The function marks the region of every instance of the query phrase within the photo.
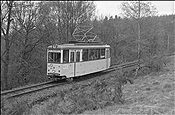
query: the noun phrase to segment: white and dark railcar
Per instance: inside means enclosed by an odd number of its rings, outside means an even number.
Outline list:
[[[47,51],[47,74],[49,78],[56,79],[60,78],[59,79],[76,77],[101,71],[108,69],[110,66],[110,46],[106,44],[98,43],[71,43],[67,44],[59,45],[54,45],[48,46]]]

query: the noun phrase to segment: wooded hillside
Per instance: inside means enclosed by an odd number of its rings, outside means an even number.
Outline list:
[[[97,39],[107,44],[111,45],[111,52],[112,64],[119,64],[125,62],[132,61],[138,58],[138,53],[137,46],[138,42],[137,35],[137,21],[132,18],[122,18],[116,15],[115,17],[105,17],[98,20],[95,11],[95,6],[93,2],[79,1],[70,1],[39,2],[27,1],[23,2],[7,1],[1,1],[1,70],[1,87],[3,90],[21,86],[23,85],[46,81],[47,80],[46,71],[46,50],[47,46],[55,43],[59,44],[66,43],[71,40],[75,40],[73,33],[77,25],[85,24],[92,24],[93,27],[92,32],[98,35]],[[141,58],[148,62],[152,61],[154,56],[158,56],[160,57],[164,55],[173,54],[175,49],[174,44],[174,39],[175,15],[167,15],[163,16],[152,16],[140,17],[140,54]],[[157,57],[157,61],[159,60]]]

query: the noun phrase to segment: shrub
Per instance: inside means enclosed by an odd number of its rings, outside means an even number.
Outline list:
[[[24,112],[27,113],[29,112],[29,106],[27,102],[27,101],[18,102],[11,104],[6,100],[4,100],[0,103],[3,104],[1,106],[1,110],[3,111],[1,111],[3,115],[23,115]],[[5,104],[6,102],[6,106]]]

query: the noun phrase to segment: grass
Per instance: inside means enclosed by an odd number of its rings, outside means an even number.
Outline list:
[[[15,113],[26,115],[40,115],[71,114],[137,114],[135,113],[142,114],[149,114],[153,113],[164,114],[170,114],[174,112],[172,108],[174,107],[174,76],[172,67],[165,70],[167,71],[160,72],[157,74],[151,74],[144,76],[143,75],[134,80],[134,84],[130,84],[125,78],[132,78],[133,72],[129,72],[133,70],[122,71],[118,71],[106,75],[102,75],[107,77],[100,76],[101,79],[94,78],[91,80],[86,81],[86,83],[82,82],[81,84],[77,83],[71,84],[69,88],[64,89],[54,90],[51,94],[50,90],[46,91],[39,96],[29,104],[29,102],[24,99],[12,104],[13,106],[8,102],[4,100],[1,107],[1,111],[3,109],[4,114],[12,113],[17,114]],[[44,97],[45,92],[47,94]]]
[[[87,111],[82,114],[83,115],[102,115],[100,114],[107,115],[119,115],[123,114],[128,115],[136,115],[134,114],[143,115],[151,115],[155,114],[168,115],[174,115],[175,113],[174,106],[175,108],[174,102],[175,97],[174,92],[175,94],[175,87],[174,89],[175,84],[174,73],[174,61],[173,61],[161,72],[155,74],[156,72],[150,74],[145,76],[139,77],[135,80],[134,79],[134,84],[129,84],[125,85],[122,89],[123,93],[123,97],[125,100],[124,104],[120,105],[114,104],[116,105],[105,107],[107,108],[97,110],[95,111]]]
[[[114,80],[113,81],[109,81],[103,80],[102,81],[98,80],[94,80],[88,84],[84,85],[80,84],[72,84],[71,88],[70,88],[66,90],[59,91],[57,92],[57,96],[44,101],[43,103],[45,104],[41,105],[41,103],[39,103],[34,105],[31,110],[36,114],[46,115],[63,114],[78,114],[82,113],[87,110],[94,110],[99,109],[112,104],[113,103],[120,103],[122,102],[121,95],[122,95],[118,88],[118,87],[120,84]]]
[[[27,101],[16,102],[12,104],[7,100],[6,99],[2,99],[1,102],[1,115],[23,115],[23,113],[29,113],[30,109],[30,108]]]

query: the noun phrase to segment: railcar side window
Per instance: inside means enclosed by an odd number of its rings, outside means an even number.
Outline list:
[[[61,61],[61,53],[59,52],[49,52],[48,55],[48,61],[51,62],[55,62],[60,63]]]
[[[96,59],[100,59],[100,49],[96,49],[96,54],[95,52],[96,56]]]
[[[63,50],[63,63],[68,63],[69,61],[69,50]]]
[[[104,57],[109,58],[110,57],[109,52],[109,48],[106,48],[106,56]]]
[[[70,57],[70,62],[74,62],[74,52],[71,52]]]
[[[110,58],[110,49],[108,48],[107,52],[108,51],[107,59],[108,58]]]
[[[77,51],[76,54],[76,62],[80,62],[80,51]]]
[[[83,49],[82,60],[84,61],[88,61],[88,49]]]
[[[101,54],[100,58],[103,59],[105,58],[105,48],[104,48],[102,49],[101,50]]]
[[[95,60],[96,59],[95,50],[96,49],[90,49],[89,56],[89,60]]]

